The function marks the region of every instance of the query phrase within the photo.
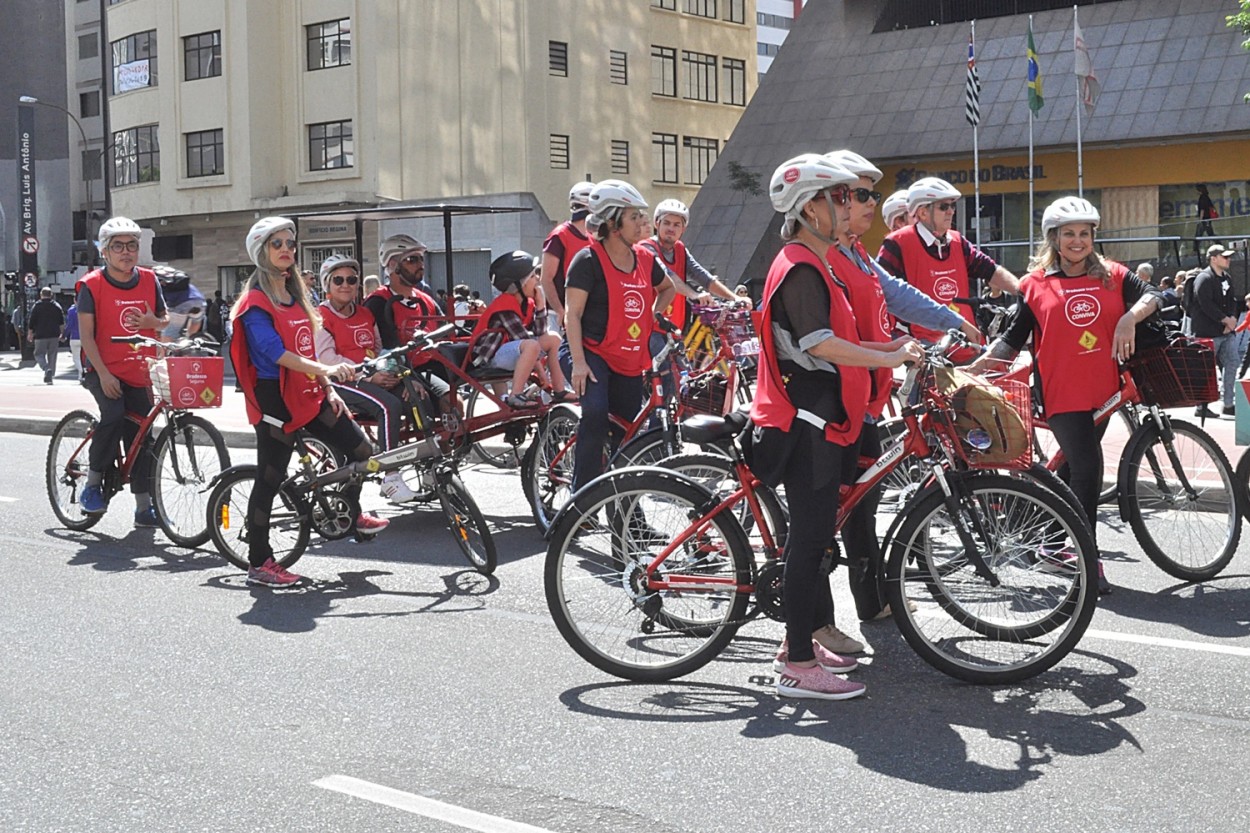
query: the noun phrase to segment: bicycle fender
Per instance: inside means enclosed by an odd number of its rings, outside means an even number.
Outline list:
[[[573,511],[582,511],[577,502],[590,488],[606,480],[627,480],[633,476],[640,473],[653,474],[667,480],[677,481],[694,487],[707,494],[707,503],[709,507],[715,505],[715,497],[706,488],[690,477],[670,469],[654,466],[631,466],[626,468],[608,470],[583,486],[557,511],[544,535],[544,540],[550,540],[551,531],[555,529],[566,515]]]
[[[236,464],[225,469],[215,476],[208,485],[207,490],[211,490],[218,482],[227,476],[237,472],[249,470],[258,474],[260,468],[255,464]]]

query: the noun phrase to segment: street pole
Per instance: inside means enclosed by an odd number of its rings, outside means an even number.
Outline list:
[[[87,137],[81,122],[66,108],[56,104],[42,101],[36,97],[23,95],[18,97],[20,103],[44,106],[64,113],[75,125],[80,133],[82,141],[83,152],[80,156],[81,175],[85,190],[86,206],[84,213],[84,231],[89,250],[94,237],[92,228],[93,198],[91,180],[82,160],[89,148]]]

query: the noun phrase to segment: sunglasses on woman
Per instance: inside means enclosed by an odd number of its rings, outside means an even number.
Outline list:
[[[853,196],[855,200],[862,204],[867,204],[870,200],[879,203],[882,197],[882,193],[880,192],[861,187],[850,189],[849,193]]]
[[[297,247],[297,243],[295,239],[271,239],[269,242],[269,247],[276,251],[285,248],[291,251],[295,251]]]
[[[346,283],[349,286],[356,286],[359,281],[359,276],[356,274],[351,274],[347,275],[333,275],[331,278],[331,283],[336,286],[341,286]]]

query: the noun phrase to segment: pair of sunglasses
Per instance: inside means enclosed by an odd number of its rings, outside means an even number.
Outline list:
[[[336,286],[341,286],[346,283],[349,286],[356,286],[359,281],[359,275],[355,274],[348,275],[333,275],[330,279],[331,283]]]

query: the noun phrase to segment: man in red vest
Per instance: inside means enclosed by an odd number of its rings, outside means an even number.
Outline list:
[[[557,225],[544,241],[540,277],[542,290],[547,303],[550,329],[554,332],[563,332],[566,272],[573,256],[591,243],[586,226],[589,198],[594,183],[583,181],[575,184],[569,191],[570,219]]]

